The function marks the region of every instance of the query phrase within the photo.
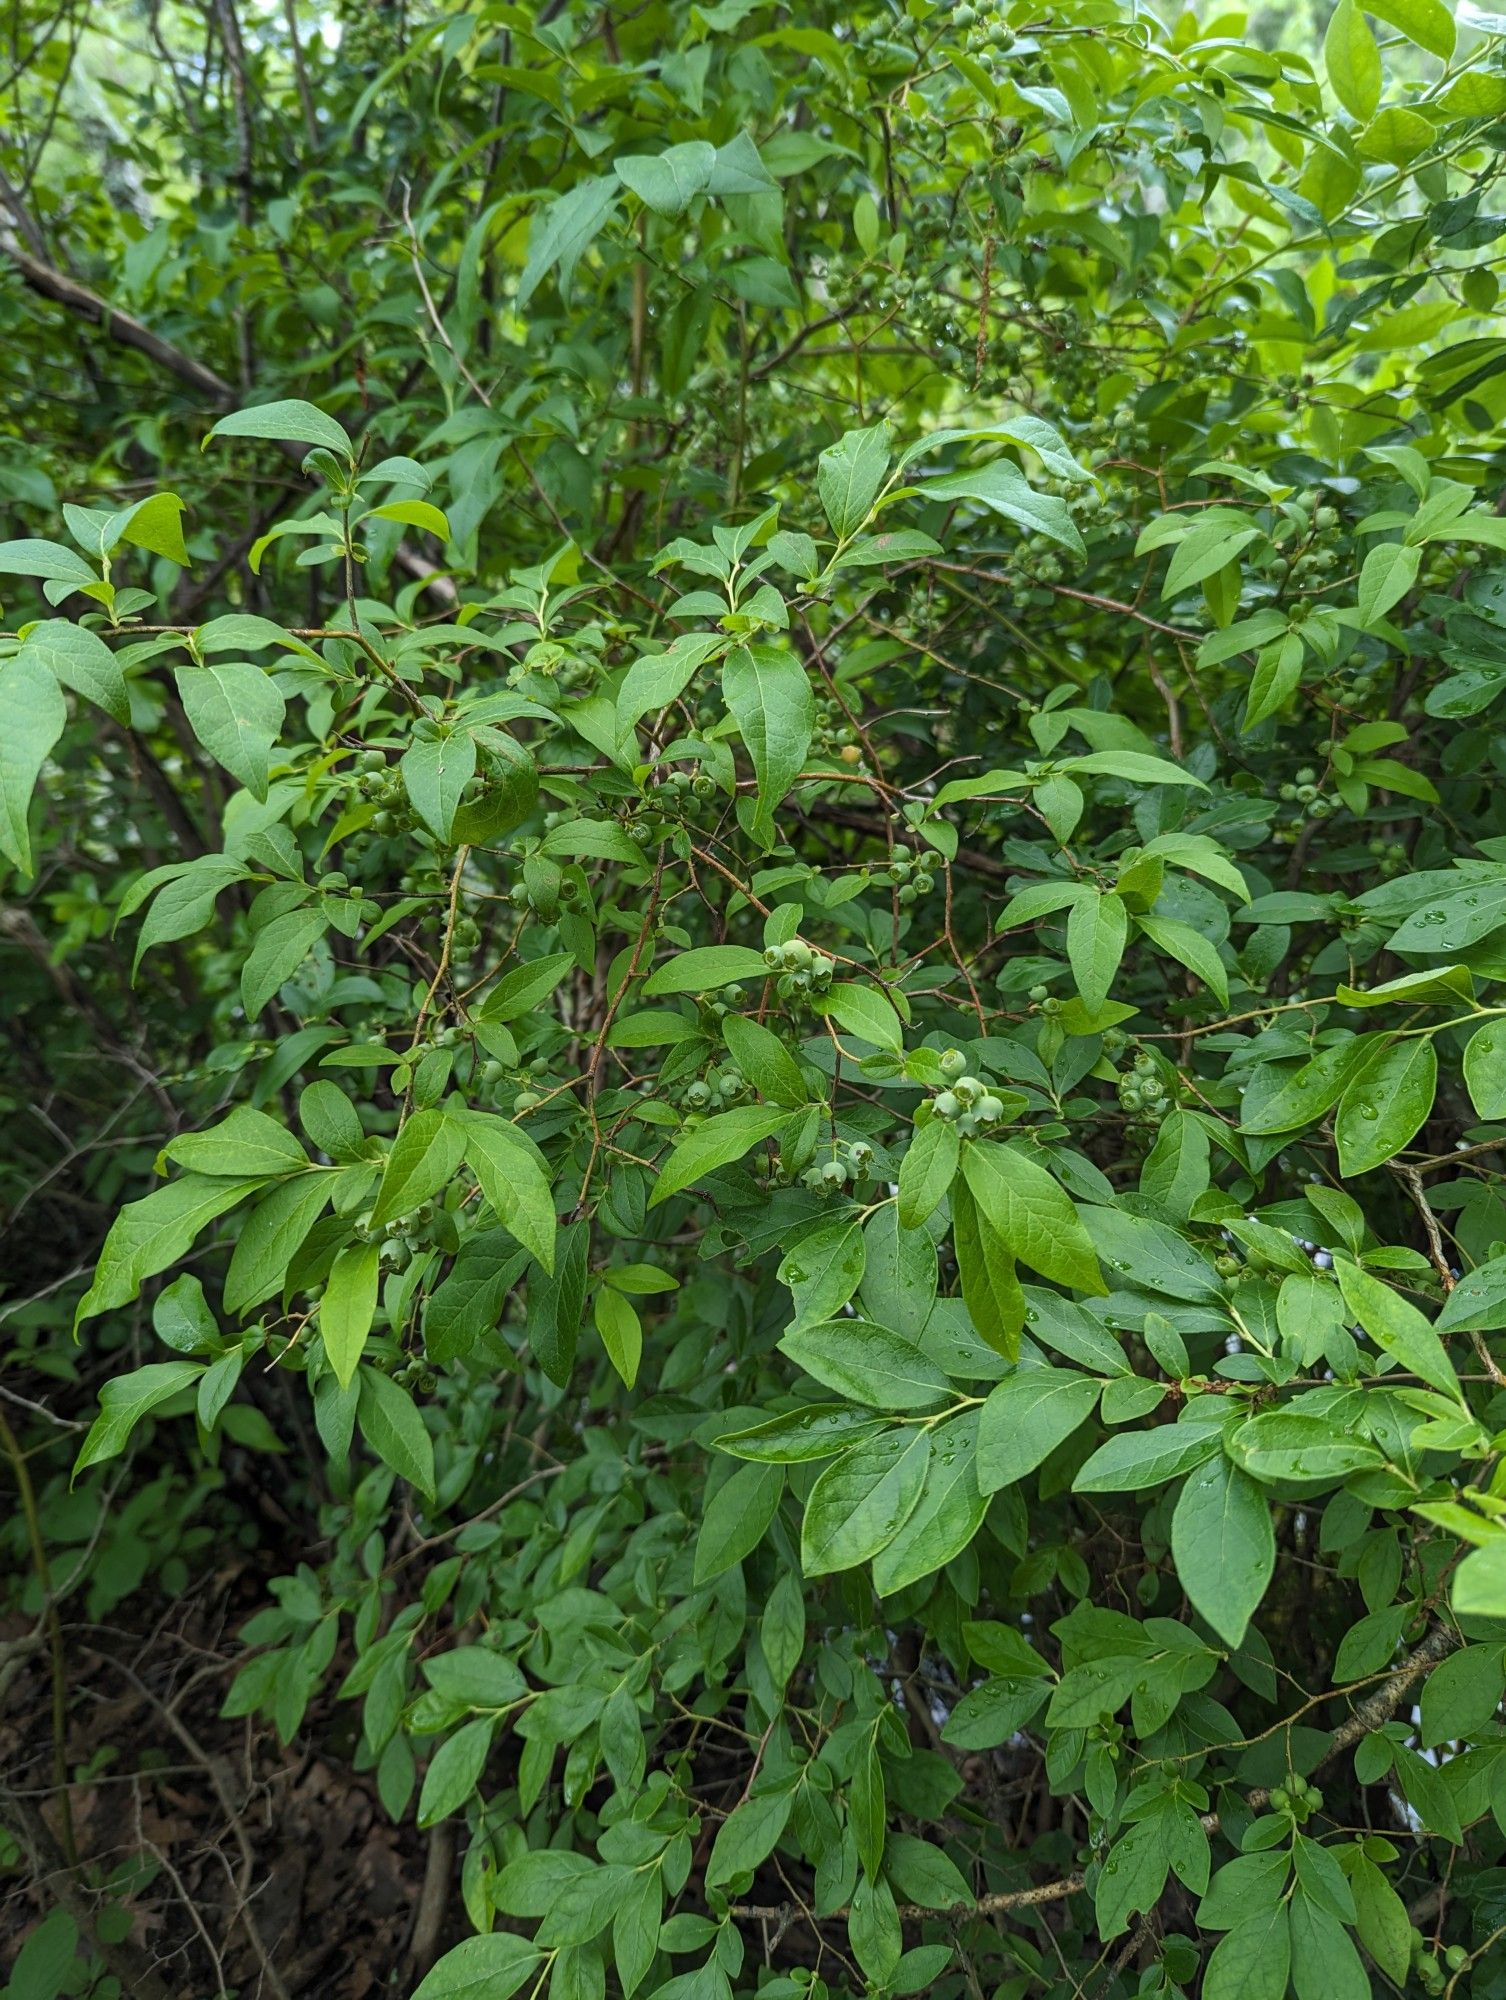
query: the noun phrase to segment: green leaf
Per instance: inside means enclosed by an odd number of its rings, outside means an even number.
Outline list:
[[[1286,2000],[1291,1958],[1291,1934],[1286,1903],[1278,1902],[1236,1926],[1218,1943],[1207,1963],[1202,1990],[1202,2000]]]
[[[466,1939],[441,1957],[414,1992],[413,2000],[510,2000],[537,1970],[542,1955],[531,1941],[512,1932],[494,1932]]]
[[[475,1791],[484,1769],[496,1726],[493,1716],[480,1716],[467,1723],[445,1739],[429,1763],[418,1804],[417,1823],[420,1828],[431,1826],[464,1806]]]
[[[781,1337],[780,1348],[802,1371],[851,1400],[878,1409],[921,1411],[935,1408],[949,1397],[944,1372],[907,1338],[862,1318],[842,1318],[790,1330]]]
[[[384,1463],[431,1501],[435,1498],[433,1444],[421,1416],[407,1392],[388,1376],[366,1366],[359,1370],[358,1422],[363,1437]]]
[[[208,437],[240,437],[288,441],[323,447],[349,459],[353,456],[352,440],[338,422],[311,403],[295,399],[286,399],[246,408],[219,419],[208,433]]]
[[[770,972],[761,952],[739,945],[712,945],[681,951],[654,969],[643,985],[644,998],[655,998],[673,994],[713,991],[731,984],[764,980]]]
[[[1131,1492],[1152,1488],[1193,1470],[1221,1451],[1220,1431],[1193,1423],[1159,1426],[1155,1430],[1122,1433],[1108,1439],[1084,1463],[1073,1482],[1074,1492]]]
[[[0,573],[81,585],[99,583],[99,573],[74,550],[63,544],[45,540],[24,539],[0,542]]]
[[[319,1309],[319,1326],[324,1347],[341,1388],[350,1386],[366,1344],[377,1304],[380,1273],[379,1246],[376,1242],[349,1246],[338,1254],[328,1276]]]
[[[497,1219],[551,1275],[554,1271],[557,1219],[552,1189],[536,1148],[510,1121],[485,1112],[469,1111],[462,1121],[464,1155]]]
[[[1379,1347],[1442,1394],[1463,1401],[1457,1377],[1435,1328],[1420,1311],[1387,1285],[1357,1265],[1342,1259],[1335,1268],[1342,1294],[1349,1311]]]
[[[1358,588],[1358,608],[1361,626],[1372,628],[1405,596],[1415,583],[1421,560],[1421,548],[1383,542],[1369,551],[1361,570]],[[1340,0],[1340,9],[1354,6],[1354,0]],[[1355,7],[1356,18],[1360,18],[1359,9]]]
[[[1446,62],[1454,55],[1457,34],[1453,15],[1443,0],[1372,0],[1367,0],[1367,12],[1397,29],[1420,47]]]
[[[1103,1382],[1078,1373],[1049,1366],[1018,1367],[991,1391],[981,1411],[978,1441],[978,1485],[987,1494],[1017,1484],[1089,1418],[1097,1404]]]
[[[1128,934],[1128,914],[1124,900],[1115,893],[1096,893],[1076,900],[1070,912],[1067,925],[1068,958],[1079,993],[1090,1015],[1096,1015],[1106,1001],[1123,956]]]
[[[362,519],[377,519],[414,527],[448,541],[451,534],[449,522],[444,512],[432,503],[417,499],[408,499],[389,502],[372,508]]]
[[[1106,1292],[1096,1252],[1071,1200],[1048,1171],[1014,1146],[974,1139],[962,1152],[962,1174],[983,1216],[1011,1255],[1052,1281],[1094,1294]]]
[[[1465,1046],[1463,1058],[1463,1076],[1477,1116],[1486,1120],[1506,1119],[1506,1020],[1497,1019],[1486,1023],[1474,1032]]]
[[[178,1137],[164,1149],[165,1157],[193,1173],[214,1176],[276,1176],[309,1170],[310,1162],[300,1142],[279,1121],[250,1106],[236,1106],[219,1124],[205,1132]]]
[[[249,663],[216,661],[201,667],[177,668],[175,680],[182,705],[198,740],[209,753],[259,800],[266,799],[270,756],[284,720],[286,702],[264,669]]]
[[[415,1209],[449,1183],[466,1154],[469,1127],[433,1108],[415,1112],[401,1127],[388,1154],[376,1200],[368,1220],[374,1229]]]
[[[1367,123],[1378,107],[1382,85],[1382,70],[1379,52],[1358,0],[1339,0],[1325,31],[1323,46],[1324,64],[1331,87],[1345,110],[1359,123]]]
[[[1455,1330],[1496,1330],[1506,1326],[1506,1256],[1499,1256],[1467,1273],[1452,1289],[1435,1324],[1435,1330],[1438,1334]]]
[[[1140,1193],[1179,1223],[1186,1221],[1196,1198],[1208,1189],[1210,1178],[1210,1144],[1207,1129],[1195,1114],[1175,1109],[1164,1118],[1140,1174]]]
[[[775,811],[802,770],[815,726],[815,704],[805,667],[793,653],[774,645],[738,646],[727,656],[722,673],[722,693],[752,762],[758,787],[754,831],[771,829]]]
[[[1228,1006],[1229,994],[1227,974],[1215,946],[1189,924],[1148,914],[1136,918],[1139,930],[1161,951],[1188,969],[1212,991],[1222,1006]]]
[[[838,540],[847,540],[863,525],[871,510],[889,466],[892,436],[888,423],[881,423],[868,429],[851,431],[821,453],[817,471],[817,490],[828,521]]]
[[[833,1018],[849,1034],[895,1053],[903,1048],[903,1027],[892,1002],[877,988],[850,981],[836,981],[825,994],[817,997],[814,1007],[819,1014]]]
[[[807,1499],[801,1538],[801,1567],[807,1578],[853,1567],[872,1559],[900,1531],[920,1500],[930,1455],[930,1434],[923,1428],[896,1427],[854,1445],[819,1475]]]
[[[1258,1415],[1238,1427],[1228,1438],[1228,1450],[1235,1463],[1256,1478],[1279,1483],[1288,1480],[1334,1481],[1383,1464],[1382,1454],[1375,1446],[1321,1417],[1277,1410]]]
[[[409,801],[428,829],[442,843],[449,843],[466,786],[476,771],[477,751],[473,737],[462,730],[433,738],[415,740],[401,759],[401,770]]]
[[[91,1465],[118,1455],[125,1447],[135,1426],[152,1410],[180,1392],[203,1373],[203,1364],[189,1361],[175,1361],[150,1364],[106,1381],[99,1390],[100,1411],[84,1440],[73,1467],[74,1476]]]
[[[225,1279],[223,1302],[226,1312],[241,1315],[280,1288],[289,1264],[330,1200],[333,1177],[315,1172],[282,1182],[259,1202],[241,1226]]]
[[[879,1594],[888,1597],[944,1567],[970,1545],[983,1522],[988,1502],[977,1478],[978,1412],[973,1408],[948,1417],[931,1432],[931,1449],[920,1499],[897,1534],[873,1559],[874,1588]]]
[[[0,851],[28,876],[33,870],[28,820],[31,798],[44,764],[67,723],[67,707],[53,674],[24,652],[0,664],[0,711],[5,719],[0,734]]]
[[[503,975],[489,990],[479,1012],[482,1019],[502,1023],[510,1022],[533,1012],[553,993],[575,965],[573,954],[557,951],[528,962]]]
[[[974,501],[1009,520],[1029,535],[1041,535],[1079,557],[1086,554],[1081,535],[1065,503],[1057,497],[1036,492],[1016,466],[1008,459],[997,459],[985,465],[931,479],[896,492],[889,498],[918,497],[925,504],[951,503],[959,500]]]
[[[1207,789],[1206,782],[1181,766],[1155,756],[1126,748],[1093,752],[1057,761],[1055,770],[1076,774],[1104,775],[1119,778],[1140,787],[1163,785]]]
[[[614,177],[602,176],[583,181],[559,196],[534,221],[530,237],[528,258],[518,284],[515,307],[522,313],[541,281],[558,267],[560,294],[568,303],[576,267],[617,206],[619,184]]]
[[[120,528],[121,540],[166,558],[184,569],[192,565],[183,537],[182,522],[185,506],[181,498],[173,492],[160,492],[143,500],[130,510]]]
[[[593,1308],[596,1328],[614,1368],[629,1389],[635,1385],[641,1360],[643,1343],[642,1325],[637,1312],[628,1299],[607,1284],[597,1290]]]
[[[927,1222],[951,1187],[960,1158],[960,1140],[954,1124],[933,1117],[922,1125],[917,1125],[900,1166],[898,1185],[898,1213],[902,1226],[917,1229]]]
[[[1178,1576],[1194,1607],[1232,1648],[1241,1647],[1249,1623],[1270,1584],[1275,1568],[1275,1539],[1266,1495],[1221,1453],[1195,1468],[1186,1479],[1172,1516],[1171,1545]]]
[[[287,982],[298,972],[312,948],[328,927],[327,918],[316,908],[296,909],[271,920],[257,931],[251,950],[242,966],[240,982],[242,1002],[248,1020],[254,1020]]]
[[[130,702],[125,678],[118,661],[97,633],[65,619],[40,622],[29,630],[21,650],[21,657],[39,662],[51,672],[62,685],[85,697],[124,726],[130,722]]]
[[[1348,1178],[1375,1169],[1405,1148],[1426,1120],[1432,1108],[1437,1086],[1437,1055],[1431,1037],[1418,1037],[1380,1047],[1348,1082],[1338,1103],[1334,1124],[1341,1173]]]
[[[751,1553],[763,1539],[776,1515],[784,1484],[784,1472],[777,1464],[746,1463],[738,1467],[719,1487],[707,1505],[696,1544],[693,1581],[697,1587],[724,1573]]]
[[[659,155],[628,155],[615,160],[613,169],[619,180],[658,215],[673,217],[683,213],[695,196],[707,189],[717,162],[717,151],[706,142],[695,140],[672,146]]]
[[[187,1175],[120,1209],[100,1251],[90,1288],[78,1305],[74,1324],[133,1301],[145,1280],[179,1261],[207,1225],[265,1184],[260,1178],[224,1179]]]
[[[701,666],[727,643],[719,633],[689,632],[680,634],[664,651],[639,658],[627,671],[617,692],[616,708],[619,731],[626,733],[646,714],[666,707],[685,690]]]
[[[741,1073],[762,1096],[788,1108],[810,1102],[811,1093],[796,1061],[779,1037],[763,1026],[742,1016],[729,1014],[722,1022],[723,1037],[729,1052]]]
[[[678,1141],[662,1167],[648,1205],[652,1208],[717,1169],[742,1158],[754,1145],[777,1134],[791,1115],[783,1110],[760,1107],[743,1107],[711,1118]]]

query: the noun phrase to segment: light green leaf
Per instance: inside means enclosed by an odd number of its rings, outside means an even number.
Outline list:
[[[130,702],[124,674],[113,653],[96,632],[64,619],[41,622],[30,629],[21,649],[21,658],[37,660],[54,674],[59,682],[94,703],[121,725],[130,723]]]
[[[1055,1282],[1097,1295],[1106,1291],[1093,1245],[1069,1197],[1046,1169],[1014,1146],[974,1139],[962,1151],[962,1173],[982,1214],[1011,1255]]]
[[[377,1197],[368,1222],[373,1229],[407,1213],[448,1185],[465,1155],[470,1127],[433,1108],[415,1112],[401,1128],[389,1151]]]
[[[950,1188],[960,1159],[960,1140],[954,1124],[933,1117],[922,1125],[917,1125],[900,1166],[898,1185],[899,1219],[905,1228],[918,1228],[928,1221]]]
[[[1420,567],[1422,549],[1384,542],[1370,550],[1361,569],[1358,592],[1358,606],[1361,625],[1372,628],[1413,587]],[[1340,0],[1340,9],[1353,6],[1356,18],[1361,18],[1354,0]]]
[[[1437,1084],[1437,1057],[1432,1038],[1413,1038],[1381,1047],[1348,1082],[1338,1103],[1334,1126],[1341,1172],[1348,1178],[1371,1170],[1398,1154],[1418,1132],[1432,1110]]]
[[[775,811],[802,770],[815,725],[815,705],[806,670],[794,653],[775,646],[737,646],[724,662],[721,687],[728,711],[736,724],[753,765],[758,786],[754,830],[769,830]]]
[[[1340,0],[1328,23],[1323,42],[1324,64],[1331,87],[1345,110],[1359,123],[1367,123],[1377,110],[1382,86],[1382,69],[1378,48],[1358,0]]]
[[[1380,1348],[1443,1395],[1462,1401],[1461,1391],[1453,1368],[1434,1327],[1416,1307],[1371,1273],[1344,1259],[1336,1267],[1340,1289],[1349,1311]]]
[[[895,1537],[919,1503],[929,1461],[931,1440],[925,1428],[897,1427],[857,1443],[819,1475],[807,1499],[801,1538],[801,1567],[807,1578],[853,1567],[871,1559]]]
[[[0,851],[28,876],[33,868],[28,819],[32,794],[46,760],[67,723],[67,707],[54,677],[39,661],[22,653],[0,664],[0,713],[4,719],[0,732]]]
[[[879,989],[852,981],[837,981],[815,1001],[815,1012],[832,1017],[849,1034],[895,1053],[903,1048],[903,1026],[892,1002]]]
[[[134,1300],[143,1282],[179,1260],[207,1225],[265,1184],[260,1178],[226,1179],[187,1175],[120,1209],[100,1251],[91,1286],[77,1308],[74,1324]]]
[[[342,425],[311,403],[295,399],[275,401],[238,411],[218,420],[208,433],[208,437],[239,437],[282,440],[324,447],[348,459],[353,455],[352,441]]]
[[[333,1262],[319,1306],[319,1324],[323,1344],[341,1388],[348,1387],[355,1374],[371,1328],[377,1303],[380,1274],[380,1247],[378,1243],[354,1244],[342,1250]]]
[[[912,1411],[932,1410],[948,1399],[946,1375],[911,1340],[863,1318],[839,1318],[786,1331],[779,1347],[797,1367],[850,1400],[873,1408]]]
[[[978,1485],[987,1494],[1013,1485],[1037,1467],[1092,1414],[1104,1384],[1078,1372],[1043,1366],[1018,1367],[991,1391],[981,1411],[978,1440]]]
[[[1121,962],[1128,935],[1128,911],[1122,898],[1113,893],[1098,893],[1079,899],[1070,910],[1067,926],[1068,957],[1081,998],[1090,1015],[1096,1015],[1106,1001]]]
[[[1275,1572],[1275,1541],[1267,1497],[1254,1482],[1220,1453],[1192,1470],[1184,1484],[1172,1517],[1171,1544],[1179,1579],[1196,1609],[1230,1646],[1238,1648]]]
[[[653,1207],[691,1185],[705,1175],[742,1158],[753,1146],[775,1134],[785,1125],[791,1114],[781,1109],[743,1107],[711,1118],[678,1141],[663,1166],[648,1205]]]
[[[706,142],[697,140],[674,145],[657,155],[628,155],[613,162],[617,178],[658,215],[673,217],[683,213],[695,196],[707,189],[717,162],[716,149]]]
[[[275,1176],[308,1170],[310,1163],[301,1143],[279,1121],[250,1106],[237,1106],[218,1125],[202,1133],[185,1135],[171,1142],[164,1150],[166,1157],[192,1172],[205,1175],[256,1175]]]
[[[410,802],[429,830],[444,844],[450,841],[466,784],[476,772],[477,752],[473,738],[462,730],[434,738],[415,740],[401,758],[401,771]]]
[[[203,1372],[202,1363],[183,1360],[150,1364],[106,1381],[100,1389],[100,1410],[84,1441],[73,1467],[74,1476],[89,1466],[118,1455],[123,1450],[134,1428],[148,1413],[198,1379]]]
[[[887,422],[866,429],[849,432],[819,455],[817,475],[817,489],[830,526],[839,540],[846,540],[864,525],[889,466],[892,434]]]
[[[384,1462],[432,1502],[434,1495],[434,1461],[432,1440],[414,1403],[405,1390],[390,1377],[367,1366],[359,1370],[358,1422],[363,1437]]]
[[[731,984],[765,980],[770,972],[761,952],[738,945],[715,945],[694,948],[677,953],[654,969],[644,983],[643,997],[654,998],[674,994],[708,992]]]
[[[463,1120],[464,1156],[497,1218],[551,1275],[554,1271],[557,1220],[551,1188],[536,1148],[511,1122],[499,1116],[471,1110]]]

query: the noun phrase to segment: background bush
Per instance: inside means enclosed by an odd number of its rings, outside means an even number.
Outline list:
[[[4,1826],[15,2000],[88,1992],[652,1995],[1202,1996],[1210,2000],[1506,1993],[1506,1478],[1506,1002],[1506,522],[1500,511],[1506,346],[1497,329],[1506,19],[1434,0],[1178,17],[1129,4],[551,7],[41,6],[17,0],[0,141],[7,435],[0,722],[3,1325],[0,1442],[12,1484]],[[405,1933],[354,1974],[275,1928],[261,1887],[283,1825],[230,1797],[222,1745],[277,1740],[344,1769],[427,1872]],[[199,1892],[139,1816],[166,1776],[94,1733],[124,1626],[147,1639],[124,1667],[221,1802],[234,1894]],[[215,1590],[201,1718],[154,1637]]]

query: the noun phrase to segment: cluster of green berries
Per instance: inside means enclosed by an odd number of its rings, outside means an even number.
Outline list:
[[[433,1203],[425,1201],[407,1215],[390,1219],[384,1224],[373,1226],[369,1210],[355,1224],[354,1234],[358,1242],[379,1244],[379,1260],[384,1267],[396,1271],[404,1270],[415,1256],[429,1247],[434,1239],[437,1219],[440,1213]],[[447,1242],[454,1237],[453,1223],[444,1233]]]
[[[1289,561],[1286,580],[1291,584],[1307,588],[1332,574],[1339,566],[1342,553],[1333,536],[1339,524],[1338,510],[1328,505],[1319,505],[1312,513],[1310,519],[1304,519],[1301,513],[1278,528],[1274,538],[1279,548],[1284,542],[1294,542],[1295,550]]]
[[[1282,802],[1300,804],[1308,818],[1319,820],[1329,817],[1335,809],[1334,802],[1323,796],[1317,782],[1317,774],[1312,766],[1298,768],[1293,780],[1280,785],[1278,795]]]
[[[933,891],[934,881],[931,858],[927,855],[911,856],[905,849],[896,850],[889,867],[890,880],[896,887],[896,899],[902,907],[910,907]]]
[[[1061,1000],[1052,995],[1046,985],[1038,983],[1029,989],[1028,998],[1033,1009],[1049,1019],[1060,1014],[1062,1007]]]
[[[940,1055],[939,1066],[945,1085],[932,1099],[932,1114],[944,1122],[955,1125],[961,1137],[969,1137],[1002,1121],[1006,1112],[1003,1103],[984,1083],[967,1072],[966,1058],[959,1050],[949,1048]]]
[[[748,1094],[748,1084],[740,1071],[732,1067],[708,1070],[704,1076],[690,1081],[679,1095],[679,1102],[686,1111],[696,1117],[730,1107]]]
[[[1142,1048],[1135,1056],[1130,1071],[1120,1078],[1117,1088],[1118,1102],[1131,1121],[1149,1127],[1157,1127],[1175,1104],[1174,1095],[1155,1057]]]
[[[952,10],[951,25],[962,36],[963,46],[968,53],[982,58],[994,53],[1005,53],[1012,47],[1015,38],[1006,16],[1006,9],[991,0],[981,0],[981,4],[974,4],[974,0],[961,0]]]
[[[1430,1995],[1442,1993],[1447,1983],[1447,1974],[1461,1972],[1469,1963],[1469,1954],[1462,1944],[1451,1945],[1439,1956],[1417,1928],[1413,1927],[1410,1934],[1409,1946],[1413,1976],[1424,1992]]]
[[[775,990],[781,999],[801,1000],[813,993],[824,993],[830,986],[835,970],[834,960],[822,953],[815,951],[803,940],[793,939],[781,945],[771,945],[763,952],[764,960],[769,969],[780,973]]]
[[[825,1197],[839,1193],[850,1181],[857,1182],[867,1179],[872,1171],[874,1156],[873,1148],[865,1142],[859,1141],[847,1145],[844,1157],[836,1157],[807,1168],[800,1177],[802,1185],[815,1194]]]
[[[1322,1809],[1323,1794],[1305,1778],[1294,1777],[1286,1784],[1272,1788],[1270,1802],[1274,1812],[1288,1814],[1298,1823],[1304,1823],[1315,1813]]]
[[[1377,860],[1379,873],[1389,878],[1400,872],[1408,863],[1408,851],[1404,844],[1398,841],[1389,841],[1378,835],[1367,842],[1367,852]]]
[[[361,751],[356,758],[351,787],[359,797],[377,807],[368,824],[372,834],[385,838],[411,830],[416,822],[401,775],[381,750],[370,748]]]
[[[825,697],[818,703],[814,745],[817,752],[843,764],[856,767],[862,762],[863,752],[850,723],[839,702]]]
[[[1019,610],[1032,605],[1043,607],[1053,602],[1050,586],[1060,583],[1068,573],[1058,548],[1045,536],[1033,535],[1017,541],[1000,563],[1000,573],[1007,581],[1007,594],[1012,605]]]
[[[709,775],[698,769],[693,772],[676,768],[666,771],[660,778],[656,803],[665,810],[673,811],[678,807],[683,808],[691,798],[702,800],[712,797],[717,789],[715,782]]]

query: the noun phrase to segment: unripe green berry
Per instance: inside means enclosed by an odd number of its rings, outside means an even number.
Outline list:
[[[942,1090],[933,1101],[933,1108],[936,1116],[947,1122],[955,1120],[962,1110],[962,1106],[956,1094],[950,1090]]]

